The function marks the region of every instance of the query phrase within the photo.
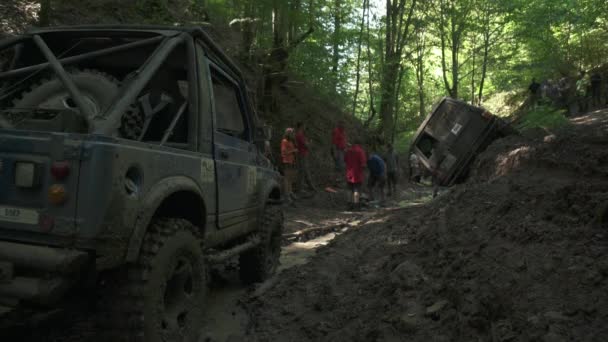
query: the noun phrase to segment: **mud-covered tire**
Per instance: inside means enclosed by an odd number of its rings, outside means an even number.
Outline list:
[[[281,251],[281,244],[283,229],[283,212],[281,206],[275,205],[267,204],[263,213],[258,233],[261,239],[261,243],[255,248],[239,255],[239,274],[242,282],[246,284],[250,284],[263,281],[274,274],[279,264],[279,260]]]
[[[180,219],[159,219],[152,223],[146,235],[138,262],[120,276],[113,276],[114,284],[108,284],[102,291],[108,291],[100,304],[100,333],[107,341],[168,342],[197,342],[203,315],[204,302],[207,290],[207,280],[202,249],[196,234],[196,229],[190,222]]]
[[[70,77],[83,96],[86,104],[90,107],[92,117],[101,114],[113,104],[120,91],[120,82],[110,75],[96,70],[88,69],[82,70],[74,69],[69,71]],[[63,83],[56,77],[42,79],[34,83],[32,87],[13,101],[14,107],[18,109],[38,108],[43,109],[76,109],[77,107]],[[129,139],[137,139],[143,127],[143,116],[137,107],[133,104],[123,116],[117,135]]]

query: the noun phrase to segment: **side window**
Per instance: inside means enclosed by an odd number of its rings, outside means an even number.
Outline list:
[[[211,72],[213,88],[213,95],[215,104],[216,126],[216,131],[245,140],[249,140],[247,125],[241,93],[238,86],[220,73],[212,68]]]

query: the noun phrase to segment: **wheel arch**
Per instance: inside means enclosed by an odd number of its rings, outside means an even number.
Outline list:
[[[179,176],[165,179],[156,184],[147,194],[143,200],[138,212],[132,235],[129,241],[126,259],[127,262],[134,262],[137,260],[147,229],[154,218],[161,217],[183,218],[187,220],[197,227],[198,227],[202,236],[206,227],[206,221],[207,209],[202,192],[194,180],[189,178]]]
[[[281,202],[282,193],[280,184],[275,180],[273,179],[266,182],[263,187],[261,193],[263,201],[260,202],[263,207],[268,203],[272,203],[277,204]]]

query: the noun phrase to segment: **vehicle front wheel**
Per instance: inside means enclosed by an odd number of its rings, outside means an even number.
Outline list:
[[[102,305],[110,307],[104,313],[110,322],[106,332],[115,341],[174,342],[172,341],[197,342],[203,315],[204,302],[207,289],[207,281],[200,241],[195,235],[196,228],[186,220],[178,219],[159,219],[152,224],[145,238],[137,265],[128,270],[128,274],[118,278],[114,278],[116,282],[111,302]]]
[[[281,206],[277,205],[267,204],[263,214],[258,232],[261,238],[261,243],[255,248],[240,255],[239,260],[239,272],[241,280],[244,284],[249,284],[263,281],[274,274],[279,264],[279,260],[281,251],[281,242],[283,230],[283,214]]]

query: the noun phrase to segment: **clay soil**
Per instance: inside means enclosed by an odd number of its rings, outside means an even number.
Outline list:
[[[373,217],[347,231],[319,249],[308,263],[285,270],[262,295],[243,299],[251,320],[247,332],[249,340],[268,341],[604,341],[608,335],[608,237],[605,207],[608,197],[608,111],[600,111],[573,120],[572,125],[559,132],[538,131],[497,141],[476,161],[470,181],[452,189],[427,205],[375,212]]]

